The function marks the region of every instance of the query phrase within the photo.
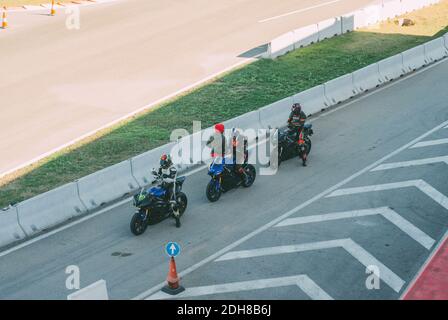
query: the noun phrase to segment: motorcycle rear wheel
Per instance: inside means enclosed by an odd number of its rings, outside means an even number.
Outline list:
[[[248,178],[243,181],[243,186],[247,188],[248,187],[252,186],[253,182],[254,183],[256,176],[256,170],[254,166],[250,164],[248,164],[244,169],[245,172]]]

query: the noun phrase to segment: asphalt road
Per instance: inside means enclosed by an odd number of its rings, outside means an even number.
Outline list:
[[[175,228],[174,221],[168,220],[151,227],[140,237],[133,236],[129,229],[129,222],[134,210],[129,203],[124,203],[90,219],[6,255],[0,254],[0,299],[65,299],[70,292],[65,286],[67,265],[79,265],[82,288],[100,279],[106,279],[111,299],[142,297],[163,298],[158,291],[168,272],[168,258],[164,252],[164,245],[170,241],[178,241],[183,249],[176,262],[189,298],[259,299],[303,299],[314,298],[355,299],[397,299],[429,255],[433,246],[447,230],[448,222],[448,170],[443,158],[428,160],[428,164],[401,162],[448,156],[448,144],[410,144],[415,138],[425,141],[448,138],[448,128],[439,127],[444,121],[448,127],[448,60],[444,62],[345,105],[335,112],[328,112],[313,120],[315,133],[308,167],[304,168],[295,160],[286,161],[275,176],[258,176],[252,188],[235,190],[226,194],[216,203],[209,203],[204,195],[208,177],[205,170],[188,176],[184,189],[190,200],[180,229]],[[366,290],[366,265],[378,266],[380,273],[380,290]],[[309,216],[315,216],[315,222],[303,220]],[[378,166],[398,162],[390,168]],[[284,218],[304,218],[300,220],[284,220]],[[367,187],[362,189],[346,189],[355,187]]]
[[[116,2],[80,7],[80,30],[69,30],[64,26],[68,15],[60,9],[54,17],[49,17],[45,11],[34,11],[26,13],[10,12],[8,16],[10,29],[0,31],[0,53],[2,60],[0,83],[0,151],[0,176],[117,120],[193,84],[239,63],[249,62],[255,51],[250,51],[267,43],[273,38],[283,33],[363,6],[372,0],[341,0],[337,1],[321,0],[242,0],[220,1],[196,0],[175,1],[141,0],[121,0]],[[264,22],[259,21],[274,18]]]

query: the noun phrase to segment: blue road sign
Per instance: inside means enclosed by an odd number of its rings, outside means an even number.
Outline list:
[[[169,242],[165,247],[166,253],[171,257],[176,257],[180,252],[180,247],[178,243],[174,242]]]

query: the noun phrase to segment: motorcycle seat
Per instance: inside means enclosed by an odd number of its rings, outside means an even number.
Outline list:
[[[311,129],[312,128],[312,124],[308,123],[307,123],[305,124],[304,125],[304,129]]]

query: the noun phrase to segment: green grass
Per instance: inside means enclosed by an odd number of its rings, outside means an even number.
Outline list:
[[[203,129],[213,124],[259,108],[273,102],[322,83],[413,47],[431,39],[431,37],[393,34],[385,34],[362,32],[354,32],[319,43],[288,54],[274,61],[268,60],[260,60],[227,74],[152,111],[144,113],[103,133],[85,143],[81,143],[54,155],[50,158],[23,172],[21,176],[9,178],[0,184],[0,207],[5,206],[11,202],[17,202],[64,184],[168,142],[171,131],[177,128],[185,128],[191,132],[192,120],[201,120]]]

